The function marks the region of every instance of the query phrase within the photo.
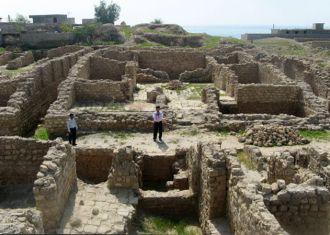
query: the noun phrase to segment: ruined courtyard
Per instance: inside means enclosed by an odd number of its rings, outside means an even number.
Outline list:
[[[0,55],[0,138],[0,233],[117,234],[144,234],[138,224],[146,214],[170,218],[188,218],[196,222],[197,234],[217,235],[230,234],[330,234],[330,140],[308,139],[301,135],[302,131],[330,131],[330,95],[329,74],[300,59],[266,54],[253,48],[230,44],[220,46],[216,49],[168,48],[145,48],[121,46],[65,46],[47,50],[38,57],[27,52],[12,60],[5,54]],[[152,142],[152,113],[157,105],[161,106],[167,117],[163,142]],[[70,146],[66,140],[66,124],[69,113],[74,113],[79,127],[77,146]],[[49,134],[49,140],[38,140],[31,137],[41,125]]]

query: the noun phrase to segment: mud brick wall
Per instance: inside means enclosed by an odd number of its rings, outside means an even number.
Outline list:
[[[8,100],[9,100],[11,95],[14,94],[17,88],[19,82],[21,82],[25,80],[25,78],[21,79],[20,78],[16,79],[6,79],[0,80],[0,107],[6,107],[7,105]]]
[[[76,186],[76,170],[75,153],[71,146],[63,143],[59,140],[53,148],[52,146],[44,157],[35,181],[33,190],[36,202],[37,209],[41,211],[44,227],[46,233],[55,233],[71,192]]]
[[[260,83],[259,77],[258,74],[258,64],[254,63],[249,63],[245,64],[235,64],[230,66],[230,69],[234,71],[238,79],[238,83],[243,84],[256,83]]]
[[[128,79],[123,81],[99,80],[85,80],[79,79],[74,83],[75,89],[75,96],[76,102],[108,102],[112,101],[119,102],[125,102],[133,99],[133,90],[130,86],[131,84]]]
[[[197,209],[196,206],[196,197],[192,194],[190,190],[181,190],[183,191],[175,190],[171,190],[167,192],[147,191],[142,191],[139,200],[138,206],[142,208],[143,210],[154,214],[168,216],[176,218],[184,216],[185,217],[195,217]]]
[[[329,219],[330,193],[325,187],[305,186],[304,187],[294,184],[289,184],[286,189],[282,190],[276,194],[271,194],[265,195],[264,201],[269,210],[279,221],[284,229],[291,234],[312,234],[317,230],[317,234],[324,235],[330,234],[328,224]]]
[[[283,229],[274,216],[268,210],[264,202],[264,198],[261,194],[257,194],[257,190],[255,184],[252,183],[250,177],[245,174],[237,160],[236,157],[229,157],[227,161],[228,179],[227,204],[227,211],[228,217],[233,234],[287,234]]]
[[[200,180],[201,168],[200,168],[202,153],[202,146],[200,143],[195,147],[191,147],[187,152],[186,157],[187,167],[189,186],[193,193],[197,195],[200,193]]]
[[[176,160],[176,159],[175,155],[163,155],[151,156],[146,155],[142,156],[143,161],[143,165],[141,168],[143,181],[168,181],[173,180],[173,165]]]
[[[225,216],[226,212],[226,192],[227,182],[226,177],[227,173],[226,168],[226,154],[220,150],[220,145],[213,144],[211,145],[203,145],[201,152],[201,168],[200,183],[199,204],[199,218],[201,223],[201,227],[205,229],[207,221],[217,217]]]
[[[46,142],[36,141],[32,139],[27,139],[16,137],[0,137],[0,185],[11,185],[28,184],[32,184],[36,178],[40,166],[43,160],[43,156],[47,154],[48,148],[53,144],[50,142]]]
[[[181,51],[177,50],[175,51],[171,50],[165,51],[167,50],[160,50],[156,51],[148,50],[142,50],[144,51],[139,51],[138,56],[139,68],[150,68],[156,70],[166,71],[169,75],[171,80],[178,79],[180,74],[186,71],[192,71],[198,68],[206,68],[206,62],[205,57],[203,53],[192,51]]]
[[[113,149],[105,148],[76,148],[76,169],[78,178],[84,180],[88,182],[99,183],[107,181],[112,162],[112,161],[115,156]]]
[[[91,64],[90,79],[93,80],[98,80],[107,79],[115,81],[120,81],[125,73],[125,68],[126,62],[122,62],[110,59],[104,58],[100,56],[92,56],[90,60],[91,60]]]
[[[25,52],[20,56],[18,57],[13,60],[9,61],[6,67],[6,69],[11,70],[15,70],[19,68],[27,66],[35,62],[34,61],[33,53],[30,51],[26,52]]]
[[[217,129],[220,124],[219,113],[219,90],[211,86],[208,86],[202,90],[202,102],[206,103],[207,104],[207,108],[205,112],[206,127],[213,130]]]
[[[84,48],[82,46],[74,45],[69,45],[67,46],[60,47],[52,49],[51,49],[47,51],[47,57],[51,59],[53,58],[62,56],[68,53],[72,53],[80,50]]]
[[[279,114],[281,113],[299,116],[303,114],[303,103],[302,92],[300,88],[295,86],[271,85],[251,84],[246,85],[239,85],[237,91],[236,98],[238,106],[238,113],[258,113]]]
[[[258,75],[260,83],[267,84],[283,84],[288,78],[279,70],[270,64],[264,63],[259,63],[258,66]]]
[[[234,73],[235,72],[228,67],[229,66],[221,65],[219,69],[215,71],[216,75],[213,76],[215,86],[219,89],[224,90],[225,90],[228,95],[231,96],[235,96],[237,91],[238,81],[238,76]]]
[[[152,123],[150,124],[148,120],[151,120],[151,115],[147,111],[146,113],[142,112],[121,112],[103,113],[90,111],[86,112],[81,112],[75,113],[79,128],[79,131],[89,133],[97,131],[130,131],[134,130],[139,131],[148,131],[152,130]],[[64,136],[67,132],[66,128],[66,124],[68,116],[67,111],[62,113],[53,113],[46,116],[45,124],[47,129],[51,135],[56,136]]]

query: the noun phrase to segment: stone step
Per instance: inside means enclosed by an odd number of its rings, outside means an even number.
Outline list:
[[[186,171],[179,171],[178,174],[175,174],[173,180],[173,188],[175,189],[184,190],[189,189],[188,175]]]

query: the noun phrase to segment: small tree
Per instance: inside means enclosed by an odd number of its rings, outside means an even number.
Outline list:
[[[159,18],[155,19],[150,23],[153,24],[163,24],[163,21]]]
[[[99,22],[100,22],[104,24],[106,23],[110,23],[114,24],[115,21],[119,19],[120,11],[121,10],[120,6],[115,3],[111,2],[108,6],[107,3],[106,4],[105,0],[101,0],[99,6],[95,6],[95,17],[98,23]]]
[[[17,14],[15,19],[13,21],[17,23],[24,24],[26,24],[30,23],[30,20],[26,17],[20,14]]]

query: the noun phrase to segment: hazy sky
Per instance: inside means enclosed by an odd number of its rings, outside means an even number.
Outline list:
[[[183,25],[269,25],[273,24],[278,25],[310,25],[314,22],[325,22],[330,27],[330,0],[202,0],[115,0],[122,8],[120,19],[118,23],[123,20],[128,24],[132,25],[144,22],[148,22],[155,18],[160,18],[167,23],[177,23]],[[6,20],[8,14],[14,16],[18,13],[25,15],[34,14],[51,14],[56,13],[67,14],[71,17],[75,17],[77,22],[80,23],[82,18],[92,18],[94,14],[94,6],[100,0],[0,0],[0,16]]]

